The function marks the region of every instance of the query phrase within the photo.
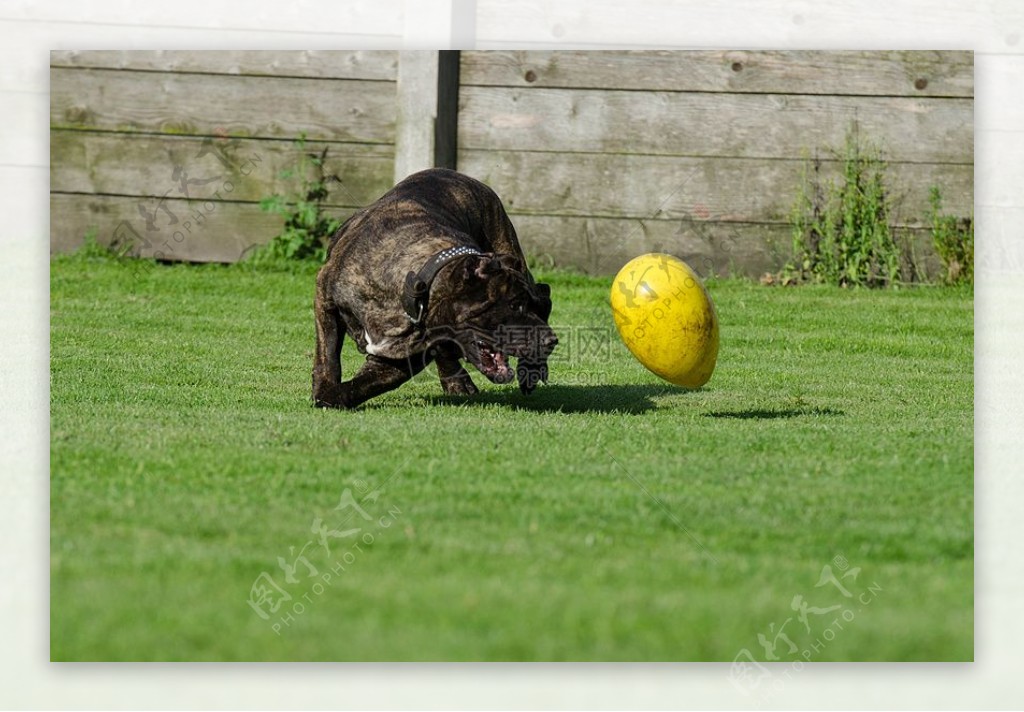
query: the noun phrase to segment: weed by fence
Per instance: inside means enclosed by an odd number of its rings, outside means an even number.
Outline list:
[[[973,284],[974,262],[974,224],[973,217],[964,217],[943,213],[941,192],[938,186],[931,186],[929,197],[930,208],[929,215],[933,244],[946,269],[945,281],[950,284]]]
[[[886,181],[886,164],[879,149],[863,142],[855,126],[847,134],[843,149],[837,156],[843,166],[839,180],[822,178],[820,160],[815,159],[805,172],[800,192],[792,210],[791,221],[793,232],[793,260],[784,268],[783,281],[787,283],[822,282],[842,286],[886,287],[897,284],[901,277],[901,252],[894,235],[891,193]]]
[[[339,220],[326,214],[324,210],[324,204],[330,194],[329,184],[341,182],[337,175],[327,173],[325,167],[328,151],[326,146],[319,152],[306,151],[306,138],[304,133],[294,143],[300,155],[295,166],[282,172],[281,177],[285,179],[297,179],[298,187],[287,195],[274,194],[261,200],[260,206],[263,211],[277,214],[285,219],[282,231],[262,247],[253,251],[250,259],[257,263],[308,259],[322,262],[325,258],[328,241],[341,224]]]

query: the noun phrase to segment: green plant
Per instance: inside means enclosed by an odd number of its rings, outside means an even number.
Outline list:
[[[87,259],[108,259],[112,258],[119,259],[126,257],[133,245],[118,242],[116,239],[108,245],[104,245],[98,242],[96,226],[91,226],[86,230],[82,244],[75,252],[76,256]]]
[[[804,171],[800,193],[791,212],[794,261],[786,265],[782,279],[787,283],[819,282],[843,286],[883,287],[898,284],[901,274],[901,260],[892,225],[890,195],[885,178],[886,165],[878,149],[863,144],[855,127],[847,133],[843,150],[835,156],[841,164],[840,180],[822,178],[821,161],[816,158]]]
[[[298,186],[293,192],[287,195],[274,194],[261,200],[260,205],[262,210],[282,216],[285,220],[283,230],[267,244],[254,251],[250,259],[257,263],[287,260],[305,260],[324,261],[328,240],[340,225],[340,221],[324,212],[324,204],[329,196],[329,184],[341,181],[336,175],[326,173],[325,167],[328,151],[326,145],[319,153],[306,151],[306,137],[303,133],[294,143],[299,152],[298,162],[293,168],[282,171],[279,176],[284,179],[296,179]]]
[[[946,269],[945,282],[952,284],[973,284],[974,250],[974,226],[973,217],[963,217],[942,213],[942,198],[940,190],[937,186],[931,186],[929,197],[930,208],[929,215],[933,244]]]

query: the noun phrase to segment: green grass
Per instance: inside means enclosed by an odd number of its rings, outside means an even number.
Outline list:
[[[528,398],[475,377],[484,393],[469,401],[442,397],[432,372],[352,413],[310,408],[313,270],[274,272],[242,268],[138,265],[84,257],[55,259],[51,266],[51,657],[56,660],[731,660],[744,649],[764,661],[757,634],[772,638],[782,625],[799,652],[779,642],[779,658],[820,660],[969,660],[973,658],[973,298],[970,289],[844,290],[830,287],[766,288],[737,280],[710,284],[720,314],[722,345],[716,374],[703,390],[687,391],[664,384],[634,361],[614,334],[606,297],[610,281],[555,273],[553,322],[562,338],[549,385]],[[310,526],[317,515],[331,528],[359,527],[374,541],[332,537],[330,556],[315,541],[306,551],[320,578],[301,568],[288,586],[276,562],[315,537]],[[293,597],[267,622],[246,604],[253,582],[265,570]],[[815,583],[838,554],[861,572],[842,581],[854,598]],[[373,522],[334,508],[346,487],[360,500],[383,485],[377,500],[362,501]],[[845,607],[800,624],[790,602],[799,594],[811,607]],[[582,350],[575,338],[583,327],[604,346]],[[360,359],[348,342],[343,367],[350,375]],[[301,603],[287,626],[279,616]]]

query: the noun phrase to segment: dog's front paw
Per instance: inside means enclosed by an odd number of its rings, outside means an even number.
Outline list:
[[[321,383],[315,386],[313,392],[313,403],[314,407],[323,408],[348,408],[347,390],[343,384]]]
[[[479,391],[472,380],[469,374],[463,369],[460,373],[447,377],[441,379],[441,383],[443,392],[448,395],[458,395],[471,396],[477,394]]]

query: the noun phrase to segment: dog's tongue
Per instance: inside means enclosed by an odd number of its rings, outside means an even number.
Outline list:
[[[500,383],[510,383],[514,376],[514,372],[510,367],[504,354],[495,352],[493,356],[495,365],[496,375],[496,381]]]

